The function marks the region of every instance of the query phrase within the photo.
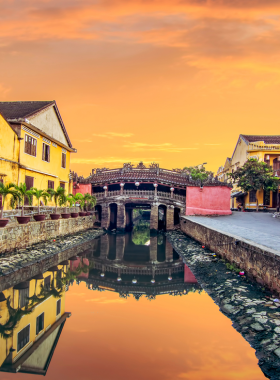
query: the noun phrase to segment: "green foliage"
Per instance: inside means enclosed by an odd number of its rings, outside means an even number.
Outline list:
[[[251,158],[242,166],[244,167],[238,168],[235,172],[227,174],[232,178],[243,191],[249,192],[253,190],[257,191],[258,190],[263,189],[266,191],[275,191],[278,189],[279,179],[278,177],[273,176],[273,170],[271,166],[264,162],[259,161],[256,159]]]
[[[86,207],[87,211],[89,207],[93,207],[95,206],[97,201],[96,197],[88,193],[87,192],[84,196],[85,206],[86,204]]]
[[[134,226],[132,234],[132,240],[135,245],[145,245],[150,239],[150,226],[149,222],[146,222],[141,220],[136,226]]]
[[[21,214],[23,217],[24,213],[24,202],[27,197],[30,206],[32,203],[33,191],[31,190],[27,190],[27,187],[25,183],[20,183],[20,185],[13,185],[18,194],[16,198],[13,197],[11,200],[11,207],[14,208],[16,207],[17,201],[22,208],[22,212]]]
[[[189,167],[184,167],[184,169],[183,170],[189,174],[194,181],[198,181],[198,180],[202,183],[207,179],[209,175],[213,175],[214,173],[210,171],[206,171],[205,167],[193,166]]]
[[[1,181],[0,184],[0,194],[2,197],[2,203],[0,204],[1,210],[1,219],[3,219],[3,212],[5,204],[6,197],[9,195],[11,195],[11,203],[16,204],[16,202],[20,200],[20,195],[16,189],[15,190],[15,185],[11,183],[6,185],[4,185]]]
[[[54,199],[56,207],[56,213],[57,211],[58,202],[61,202],[61,199],[64,199],[65,195],[65,189],[59,186],[56,190],[49,188],[47,191],[50,196],[50,199]]]
[[[240,269],[233,263],[226,263],[226,266],[228,270],[233,271],[239,273],[240,271]]]
[[[46,190],[38,190],[37,188],[33,187],[32,186],[31,190],[33,194],[33,196],[37,199],[38,203],[38,213],[40,213],[40,199],[43,199],[45,205],[47,205],[48,200],[52,197],[51,196]]]

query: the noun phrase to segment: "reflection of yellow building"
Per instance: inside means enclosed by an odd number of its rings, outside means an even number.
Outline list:
[[[65,313],[65,292],[64,287],[61,288],[60,280],[64,275],[61,269],[66,266],[60,265],[57,267],[51,268],[42,275],[39,275],[28,281],[16,285],[0,293],[0,320],[1,324],[0,349],[0,371],[9,372],[21,372],[39,374],[45,375],[47,370],[54,350],[57,343],[66,319],[71,313]],[[13,315],[15,310],[21,310],[22,315],[19,321]],[[17,324],[12,330],[9,330],[10,326],[7,325],[9,317],[12,324]],[[12,309],[8,308],[9,301]],[[56,292],[56,298],[52,295]]]
[[[268,136],[264,135],[260,136],[256,135],[240,135],[231,158],[227,158],[225,165],[219,168],[217,174],[221,181],[230,181],[227,174],[234,172],[239,167],[243,166],[246,161],[250,158],[254,158],[267,163],[274,169],[274,175],[280,176],[280,135],[274,136]],[[256,204],[257,200],[261,209],[264,206],[275,208],[277,205],[277,196],[278,192],[267,194],[264,193],[263,189],[258,190],[257,192],[253,191],[249,193],[243,193],[237,188],[236,184],[233,184],[232,195],[232,202],[231,207],[236,209],[239,205],[246,209],[256,209]]]
[[[56,188],[60,186],[64,187],[67,192],[72,192],[72,185],[70,179],[70,152],[76,152],[72,145],[61,117],[55,101],[47,102],[0,102],[0,179],[6,183],[12,182],[17,184],[22,183],[26,183],[28,188],[33,186],[39,189]]]

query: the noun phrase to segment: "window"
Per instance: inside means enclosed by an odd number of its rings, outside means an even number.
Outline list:
[[[61,312],[61,300],[60,298],[57,302],[56,315],[59,315]]]
[[[30,136],[26,134],[25,135],[25,153],[30,154],[28,155],[36,156],[36,154],[37,140]]]
[[[61,163],[62,168],[66,168],[66,153],[62,153],[62,165]]]
[[[51,279],[51,275],[50,275],[44,279],[44,287],[49,290],[50,289]]]
[[[28,299],[29,295],[29,287],[25,289],[19,289],[19,308],[22,308],[28,305],[29,301]]]
[[[48,189],[54,189],[54,181],[48,180]]]
[[[38,316],[36,320],[36,335],[38,335],[40,331],[42,331],[44,328],[44,312]]]
[[[273,161],[273,170],[276,171],[280,170],[280,160],[279,162],[278,158],[275,158]]]
[[[25,182],[27,190],[30,190],[34,185],[34,177],[29,176],[25,176]],[[26,195],[24,204],[28,206],[29,204],[29,200],[27,196]]]
[[[249,197],[249,202],[256,202],[256,190],[252,190],[251,192],[250,190]]]
[[[19,351],[29,342],[30,336],[30,324],[27,326],[18,333],[17,338],[17,351]]]
[[[65,183],[61,182],[60,183],[60,188],[61,186],[64,190],[65,188]]]
[[[42,158],[43,161],[50,162],[50,146],[47,144],[43,143],[43,147]]]

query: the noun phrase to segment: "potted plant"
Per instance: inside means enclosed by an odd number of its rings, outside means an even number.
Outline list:
[[[92,213],[88,211],[89,206],[90,207],[94,207],[96,204],[96,197],[91,195],[88,193],[87,192],[84,196],[85,202],[86,200],[85,206],[86,204],[86,215],[88,216],[92,214]]]
[[[9,221],[9,219],[5,219],[3,218],[3,214],[5,202],[7,195],[11,195],[13,200],[15,201],[19,198],[19,194],[18,193],[14,188],[14,184],[12,184],[4,185],[1,181],[0,184],[0,194],[2,198],[0,207],[1,207],[0,227],[5,227]]]
[[[55,205],[55,213],[50,214],[51,219],[53,220],[57,220],[59,219],[61,215],[57,213],[58,202],[65,196],[65,189],[59,186],[57,189],[57,190],[52,189],[48,189],[47,191],[50,195],[51,199],[54,198]]]
[[[21,216],[16,217],[19,224],[27,224],[30,220],[31,216],[25,216],[24,213],[24,204],[26,197],[30,206],[32,203],[32,198],[33,194],[32,190],[28,190],[26,184],[24,183],[19,184],[21,185],[14,185],[14,187],[18,194],[17,198],[12,198],[11,202],[11,206],[14,207],[17,201],[19,202],[19,206],[21,207]]]
[[[72,197],[74,204],[79,203],[79,204],[81,207],[82,210],[82,202],[84,206],[83,199],[84,198],[83,195],[80,193],[78,193],[74,195],[73,194],[69,194],[70,197]],[[73,218],[77,218],[80,215],[80,216],[84,216],[85,215],[81,215],[80,211],[79,213],[71,213],[71,217]]]
[[[33,215],[35,221],[41,221],[45,220],[46,216],[45,214],[40,214],[40,199],[44,199],[43,200],[46,206],[49,198],[50,200],[50,195],[47,191],[43,190],[39,190],[33,187],[31,189],[33,193],[33,195],[38,201],[38,214]]]
[[[64,205],[66,206],[66,213],[61,213],[61,215],[63,219],[67,219],[71,217],[71,215],[68,211],[67,213],[67,204],[69,204],[69,207],[72,207],[74,202],[73,198],[70,196],[69,195],[67,196],[63,195],[65,196],[61,197],[60,204],[61,206]]]

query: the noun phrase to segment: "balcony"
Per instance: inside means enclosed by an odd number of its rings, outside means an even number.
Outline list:
[[[280,152],[280,145],[265,145],[249,144],[248,147],[247,152],[265,151],[273,152],[277,153]]]

